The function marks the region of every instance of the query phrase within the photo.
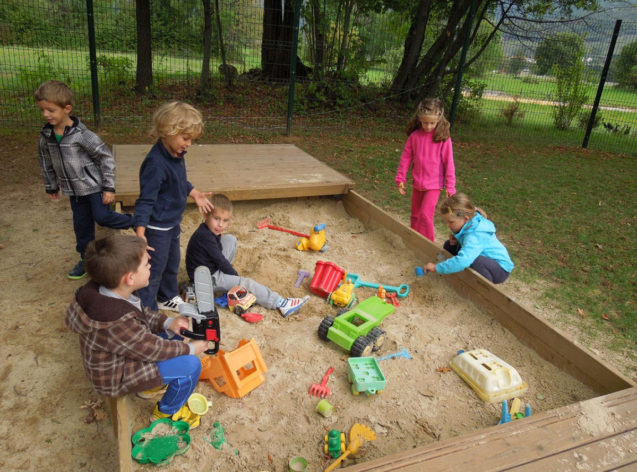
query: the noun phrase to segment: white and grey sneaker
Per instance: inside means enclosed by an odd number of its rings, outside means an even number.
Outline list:
[[[168,310],[176,312],[179,312],[179,306],[184,303],[180,296],[176,295],[176,296],[169,300],[158,302],[158,308],[161,310]]]
[[[284,318],[297,311],[310,299],[309,295],[302,298],[285,298],[282,304],[278,308],[281,314]]]

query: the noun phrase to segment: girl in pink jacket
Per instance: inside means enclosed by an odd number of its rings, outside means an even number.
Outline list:
[[[455,195],[455,168],[453,158],[452,142],[450,136],[450,124],[444,116],[444,105],[440,99],[428,98],[420,102],[414,115],[408,123],[407,130],[408,138],[401,156],[395,179],[400,194],[405,195],[405,184],[407,171],[412,167],[412,184],[411,227],[430,240],[434,242],[434,226],[433,222],[435,210],[441,190],[446,188],[447,196]]]

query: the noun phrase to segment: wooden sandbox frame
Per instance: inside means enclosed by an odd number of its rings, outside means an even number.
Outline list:
[[[475,303],[542,357],[599,393],[599,397],[538,414],[531,417],[421,446],[341,469],[348,472],[373,471],[428,471],[506,470],[525,471],[548,470],[574,470],[583,456],[586,460],[586,470],[636,470],[637,464],[637,385],[614,368],[513,300],[471,269],[445,277],[444,281],[461,295]],[[200,190],[224,192],[233,200],[253,200],[337,196],[342,199],[346,212],[369,228],[381,227],[397,235],[421,261],[436,260],[440,248],[353,190],[353,182],[293,145],[211,145],[193,146],[186,161],[191,182]],[[139,191],[136,177],[139,165],[150,146],[134,145],[116,145],[113,150],[117,160],[118,202],[124,206],[132,206]],[[613,419],[612,426],[603,432],[583,427],[582,422],[590,408],[595,408],[605,417]],[[129,470],[130,456],[124,458],[120,447],[120,470]],[[250,169],[241,174],[234,172],[235,168]],[[628,454],[614,453],[621,446]]]

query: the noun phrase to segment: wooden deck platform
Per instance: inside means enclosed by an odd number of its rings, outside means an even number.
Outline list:
[[[233,201],[344,194],[354,186],[354,182],[295,146],[290,144],[219,144],[217,145],[192,145],[185,156],[185,161],[190,182],[200,191],[224,193]],[[117,190],[116,201],[125,206],[133,206],[139,194],[139,168],[151,145],[113,145],[113,151],[117,166],[116,174]]]
[[[371,461],[340,469],[348,472],[377,471],[519,471],[637,471],[637,386],[610,365],[580,346],[471,270],[445,277],[451,287],[478,305],[542,357],[591,387],[602,396],[530,417],[404,451]],[[346,211],[368,227],[380,226],[394,233],[423,261],[434,259],[441,249],[352,190],[353,182],[294,146],[282,145],[211,145],[193,146],[186,157],[189,179],[201,191],[225,192],[232,200],[251,200],[332,195],[342,194]],[[133,205],[138,195],[138,169],[150,146],[146,145],[115,145],[114,152],[117,162],[117,201],[126,206]]]

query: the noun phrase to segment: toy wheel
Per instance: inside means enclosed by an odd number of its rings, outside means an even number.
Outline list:
[[[336,316],[339,316],[349,311],[349,308],[345,307],[340,309],[336,312]]]
[[[355,385],[352,385],[351,389],[353,394],[353,395],[358,396],[359,394],[359,393],[356,389]]]
[[[333,324],[334,322],[334,318],[330,316],[326,316],[321,322],[318,329],[318,335],[320,339],[324,340],[328,340],[328,339],[327,335],[330,328]]]
[[[372,339],[374,346],[373,351],[377,351],[383,345],[385,338],[386,332],[378,327],[374,327],[367,335],[368,338]]]
[[[238,306],[235,306],[233,310],[233,311],[236,315],[241,316],[245,311],[242,307]]]
[[[373,348],[373,341],[366,336],[359,336],[354,342],[351,349],[350,353],[351,357],[361,357],[370,356],[372,352]]]

